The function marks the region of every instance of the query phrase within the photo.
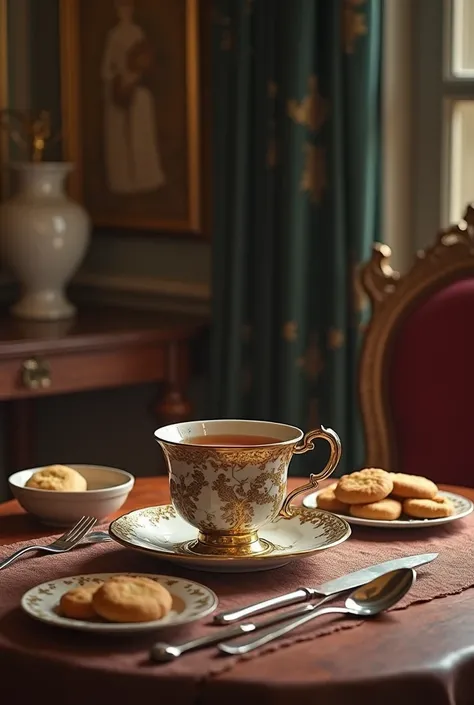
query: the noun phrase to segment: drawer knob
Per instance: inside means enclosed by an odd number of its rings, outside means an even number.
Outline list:
[[[22,363],[21,378],[24,386],[29,389],[45,389],[51,386],[51,376],[50,367],[47,362],[35,358],[31,358]]]

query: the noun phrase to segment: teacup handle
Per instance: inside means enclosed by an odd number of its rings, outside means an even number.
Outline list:
[[[330,476],[337,466],[342,454],[341,440],[333,429],[321,427],[321,428],[309,431],[304,436],[301,443],[295,446],[294,451],[295,454],[301,454],[314,449],[314,441],[319,438],[326,440],[330,446],[330,458],[324,469],[318,474],[310,474],[309,482],[297,488],[288,494],[279,514],[288,519],[292,516],[291,504],[295,498],[300,494],[305,493],[318,487],[318,481],[322,480]]]

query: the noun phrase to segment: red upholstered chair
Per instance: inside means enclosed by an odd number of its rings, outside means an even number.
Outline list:
[[[400,472],[425,475],[435,481],[474,487],[474,205],[467,208],[465,219],[455,226],[441,232],[433,246],[419,254],[408,274],[400,276],[389,265],[390,247],[375,244],[371,261],[367,263],[361,273],[361,282],[372,303],[372,317],[365,334],[360,362],[359,391],[366,446],[366,464]]]

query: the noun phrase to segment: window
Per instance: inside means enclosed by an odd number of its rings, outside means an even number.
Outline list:
[[[411,265],[415,251],[432,244],[437,230],[461,219],[467,202],[474,201],[474,0],[384,0],[384,74],[383,87],[384,103],[383,120],[384,204],[383,237],[392,248],[394,266],[402,270]]]
[[[411,194],[411,214],[412,232],[410,236],[414,251],[432,243],[436,232],[461,218],[467,203],[474,200],[474,0],[415,0],[411,3],[411,35],[410,46],[412,54],[411,69],[411,173],[405,170]]]
[[[445,9],[449,14],[444,23],[445,41],[445,61],[443,85],[445,96],[445,113],[447,120],[444,126],[446,147],[445,152],[446,170],[449,180],[447,187],[447,201],[444,205],[446,215],[452,223],[462,216],[466,203],[474,200],[474,0],[451,0]]]

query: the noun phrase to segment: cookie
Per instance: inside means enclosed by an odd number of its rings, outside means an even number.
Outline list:
[[[150,579],[142,577],[117,576],[104,583],[93,595],[93,606],[96,613],[108,621],[124,623],[131,622],[145,622],[162,619],[172,608],[172,598],[168,590],[158,583]]]
[[[349,511],[352,516],[360,518],[377,520],[392,521],[398,519],[402,512],[402,503],[396,500],[390,498],[386,498],[381,500],[363,505],[363,504],[350,506]]]
[[[438,493],[438,488],[435,483],[425,477],[400,473],[389,473],[393,483],[393,489],[392,493],[398,497],[409,498],[432,499]]]
[[[44,490],[72,492],[83,491],[87,491],[87,481],[79,472],[69,467],[61,465],[52,465],[36,472],[31,476],[25,485],[26,487]]]
[[[334,491],[338,484],[338,481],[334,482],[331,483],[323,488],[323,491],[330,490]]]
[[[338,513],[347,513],[348,505],[343,503],[338,500],[335,494],[335,487],[337,487],[337,482],[334,485],[323,489],[317,496],[317,504],[318,508],[328,511]]]
[[[428,519],[448,517],[453,515],[455,510],[453,503],[447,498],[440,496],[436,496],[431,499],[410,498],[403,501],[403,512],[410,517],[422,519]]]
[[[389,473],[383,470],[375,468],[367,468],[341,477],[335,490],[335,496],[341,502],[348,505],[367,504],[381,500],[385,498],[392,492],[393,486],[393,482]]]
[[[103,584],[102,580],[99,582],[86,585],[72,589],[62,595],[59,605],[60,611],[64,616],[72,619],[85,620],[89,620],[96,617],[96,612],[93,606],[93,595]]]

